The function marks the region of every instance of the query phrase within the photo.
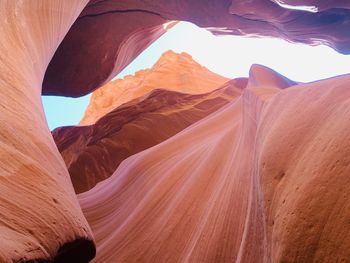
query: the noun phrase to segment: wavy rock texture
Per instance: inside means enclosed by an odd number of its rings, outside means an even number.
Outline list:
[[[192,124],[220,108],[241,94],[241,89],[228,82],[224,87],[206,94],[192,95],[165,90],[156,90],[142,98],[136,99],[119,107],[106,115],[91,126],[74,126],[57,128],[52,134],[59,149],[66,163],[76,192],[80,193],[89,190],[99,182],[111,176],[122,161],[128,157],[162,142]]]
[[[80,204],[94,232],[97,244],[97,257],[95,262],[156,262],[346,262],[350,257],[350,236],[349,232],[350,208],[350,189],[348,176],[350,172],[350,102],[349,75],[307,84],[301,84],[286,88],[285,78],[276,81],[280,76],[271,77],[271,71],[255,65],[251,70],[250,79],[264,79],[264,84],[249,87],[231,103],[160,144],[130,157],[121,163],[113,175],[89,191],[79,195]]]
[[[162,24],[169,22],[156,13],[135,9],[129,9],[124,1],[117,1],[126,8],[122,10],[117,10],[112,7],[113,3],[106,1],[94,1],[89,3],[79,17],[65,37],[68,41],[64,41],[58,48],[52,61],[49,66],[45,76],[43,93],[57,95],[64,94],[70,96],[76,97],[90,92],[106,83],[121,71],[146,48],[163,34],[167,31]],[[101,5],[106,8],[100,8]]]
[[[127,76],[123,79],[112,81],[94,92],[83,118],[80,123],[82,125],[93,124],[100,118],[112,110],[121,105],[136,98],[143,96],[155,89],[163,89],[190,94],[197,94],[209,92],[219,87],[229,80],[229,79],[216,74],[194,61],[190,55],[185,52],[178,54],[170,50],[162,54],[162,55],[152,68],[138,71],[133,76]]]
[[[90,229],[82,213],[76,198],[67,170],[48,129],[41,103],[41,86],[46,68],[57,47],[70,27],[85,5],[86,1],[75,0],[67,1],[53,1],[39,0],[23,1],[1,0],[0,5],[0,84],[1,88],[0,97],[0,194],[0,262],[41,262],[54,260],[58,262],[86,262],[94,256],[95,250]]]
[[[241,90],[245,88],[248,80],[244,78],[227,81],[228,79],[213,73],[193,60],[187,53],[176,54],[172,51],[166,51],[151,69],[141,70],[133,76],[128,76],[123,79],[111,82],[93,93],[89,106],[81,123],[93,123],[89,126],[74,126],[58,128],[52,134],[68,168],[76,193],[84,192],[95,186],[98,182],[107,178],[112,174],[123,160],[130,156],[155,145],[167,139],[202,118],[217,110],[241,94]],[[157,89],[159,86],[167,89]]]
[[[0,262],[87,262],[96,255],[91,229],[97,241],[97,262],[153,262],[158,261],[219,262],[347,262],[350,257],[350,183],[350,102],[349,75],[307,84],[295,83],[261,66],[253,66],[247,86],[235,100],[162,143],[132,156],[123,161],[113,175],[79,197],[87,222],[79,206],[66,168],[47,127],[40,98],[41,94],[57,94],[69,96],[81,96],[102,85],[120,71],[146,47],[166,31],[164,23],[173,20],[191,21],[218,34],[230,34],[280,37],[290,41],[311,44],[324,43],[343,53],[350,53],[349,1],[332,1],[308,0],[289,1],[265,0],[240,1],[150,0],[107,1],[103,0],[36,0],[26,1],[0,0],[0,104],[1,108],[0,145]],[[318,8],[317,12],[292,10],[294,4]]]
[[[237,1],[227,0],[206,1],[184,0],[133,0],[121,1],[113,0],[107,1],[91,0],[72,27],[57,51],[47,70],[44,81],[43,94],[51,94],[69,96],[80,96],[88,93],[105,83],[116,75],[144,49],[164,32],[163,23],[172,20],[179,20],[192,22],[211,31],[215,34],[231,34],[236,35],[280,37],[289,41],[310,44],[326,44],[345,54],[350,54],[350,3],[346,0],[304,0],[292,1],[270,0]],[[314,6],[318,8],[318,12],[314,13],[306,11],[294,10],[281,6],[282,2],[291,6]]]
[[[271,69],[262,65],[257,64],[253,64],[250,69],[249,73],[249,77],[247,85],[247,87],[252,88],[257,88],[261,87],[268,88],[276,88],[283,89],[296,85],[297,83],[283,76]]]

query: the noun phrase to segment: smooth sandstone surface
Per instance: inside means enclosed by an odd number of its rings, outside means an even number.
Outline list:
[[[93,239],[90,228],[85,219],[78,204],[66,167],[56,147],[46,123],[41,101],[41,86],[46,68],[56,49],[66,33],[87,2],[82,0],[58,1],[35,0],[23,1],[1,0],[0,5],[0,110],[0,262],[48,262],[54,260],[58,262],[88,262],[95,254]]]
[[[300,0],[296,1],[262,0],[243,1],[229,0],[207,0],[203,1],[193,0],[128,0],[124,1],[114,0],[107,1],[91,0],[80,15],[59,47],[45,74],[43,89],[43,94],[71,96],[75,97],[85,95],[104,84],[115,76],[144,49],[165,31],[163,24],[171,20],[188,21],[207,29],[216,34],[226,34],[251,36],[256,37],[267,36],[278,37],[289,41],[314,45],[319,44],[328,45],[340,52],[350,54],[350,2],[346,0]],[[295,10],[281,6],[281,2],[292,6],[315,6],[319,12]]]
[[[125,1],[83,0],[1,0],[0,5],[0,121],[0,262],[87,262],[95,256],[94,237],[97,245],[96,262],[180,262],[347,262],[350,257],[350,188],[349,184],[350,164],[350,76],[346,75],[308,84],[295,83],[260,65],[252,66],[246,89],[231,102],[172,137],[123,161],[113,175],[90,190],[76,197],[68,172],[48,129],[40,98],[41,93],[79,96],[90,92],[108,81],[153,41],[166,31],[164,23],[173,20],[191,21],[218,34],[230,34],[280,37],[290,41],[311,44],[324,43],[343,53],[349,53],[349,2],[342,0],[332,1],[310,0],[197,1],[173,0],[168,1],[132,0]],[[316,13],[283,8],[285,4],[319,8]],[[236,80],[229,83],[243,84],[246,80]]]
[[[170,50],[162,54],[162,55],[152,68],[141,70],[132,75],[127,76],[122,79],[115,80],[108,83],[93,93],[86,111],[80,125],[94,124],[100,118],[112,110],[121,105],[132,100],[143,96],[155,89],[162,89],[190,94],[199,94],[209,92],[218,88],[230,79],[221,76],[210,71],[193,60],[191,56],[184,52],[179,54]]]
[[[189,54],[184,53],[178,54],[168,50],[160,58],[152,68],[139,71],[134,75],[113,81],[94,92],[81,124],[92,123],[87,126],[72,126],[56,128],[52,133],[57,146],[67,166],[76,192],[80,193],[88,190],[101,181],[111,176],[122,161],[130,156],[155,145],[174,135],[188,126],[203,118],[239,96],[248,83],[246,78],[229,80],[210,71],[193,60]]]
[[[104,116],[93,125],[85,126],[75,126],[61,127],[54,130],[52,134],[59,150],[68,168],[76,193],[80,193],[89,190],[99,182],[111,176],[123,160],[132,155],[158,144],[174,135],[197,121],[222,107],[241,94],[241,89],[228,82],[225,86],[209,93],[193,95],[166,90],[155,90],[143,97],[122,105]]]
[[[78,195],[84,213],[93,230],[97,244],[97,256],[94,262],[156,262],[346,262],[350,257],[350,236],[349,232],[350,208],[350,187],[348,183],[350,171],[350,91],[349,86],[350,74],[317,82],[286,87],[284,77],[278,81],[279,75],[271,76],[271,71],[254,65],[249,78],[261,80],[264,84],[247,87],[240,96],[222,108],[160,144],[134,155],[123,161],[113,175],[85,193]]]
[[[146,12],[128,7],[127,1],[116,1],[121,5],[125,6],[126,10],[116,10],[112,7],[113,3],[109,1],[90,1],[71,28],[65,38],[69,40],[63,42],[56,51],[54,57],[50,63],[44,78],[43,93],[51,95],[59,95],[64,94],[68,96],[77,97],[91,92],[98,87],[106,83],[121,71],[146,48],[163,34],[167,31],[163,24],[170,21],[153,12]],[[101,9],[101,5],[105,7]]]

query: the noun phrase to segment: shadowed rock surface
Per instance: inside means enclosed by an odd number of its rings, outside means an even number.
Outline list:
[[[85,94],[103,84],[123,68],[139,53],[165,31],[163,22],[174,19],[191,21],[218,34],[268,35],[310,44],[325,43],[344,53],[349,53],[349,1],[332,1],[303,0],[294,1],[261,0],[245,1],[169,1],[43,0],[20,1],[0,0],[0,7],[0,233],[0,262],[87,262],[95,256],[95,241],[97,245],[96,262],[233,262],[348,262],[350,257],[350,158],[350,76],[346,75],[307,84],[295,83],[264,67],[255,64],[251,69],[248,82],[242,79],[228,83],[248,85],[233,101],[159,144],[131,156],[122,162],[113,175],[90,190],[78,196],[80,207],[67,170],[48,129],[40,97],[42,93],[75,96]],[[285,9],[285,5],[305,5],[310,11]],[[201,96],[177,94],[164,101],[170,106],[172,97],[197,98]],[[204,105],[191,103],[188,112],[201,110]],[[216,104],[209,101],[204,104],[205,111]],[[156,91],[153,95],[163,95],[174,91]],[[160,132],[159,125],[153,125],[152,133]]]
[[[75,97],[85,95],[104,84],[116,75],[153,41],[159,37],[164,32],[163,23],[173,20],[188,21],[207,29],[216,34],[256,36],[269,36],[282,38],[289,41],[310,44],[323,44],[331,46],[338,51],[346,54],[350,54],[350,2],[346,0],[300,0],[294,3],[290,1],[268,0],[239,1],[233,0],[200,1],[196,0],[132,0],[123,1],[113,0],[107,1],[91,0],[72,27],[56,52],[54,57],[49,66],[44,79],[43,94],[63,95]],[[314,6],[318,12],[295,10],[281,6],[281,3],[297,6]]]
[[[114,259],[123,262],[305,262],[346,262],[350,257],[350,233],[349,229],[350,211],[350,187],[349,183],[350,165],[350,91],[349,87],[350,75],[343,76],[308,84],[301,84],[286,88],[284,78],[277,82],[278,75],[271,79],[271,72],[252,68],[250,78],[264,80],[264,84],[247,87],[235,100],[167,140],[149,149],[134,155],[123,161],[113,175],[89,191],[78,195],[83,211],[93,230],[97,244],[97,256],[94,262],[109,262]]]
[[[122,161],[128,157],[162,142],[197,121],[222,107],[240,94],[241,90],[234,86],[229,85],[210,93],[198,95],[192,95],[163,90],[156,90],[144,97],[125,104],[119,107],[98,120],[95,124],[88,126],[70,126],[55,129],[52,134],[67,166],[76,192],[80,193],[88,190],[101,181],[111,176]]]
[[[0,136],[0,262],[50,262],[62,259],[66,262],[87,262],[95,256],[95,246],[90,228],[83,215],[79,205],[66,167],[60,155],[48,129],[41,101],[41,86],[46,68],[60,42],[85,5],[87,1],[53,1],[39,0],[23,1],[1,0],[0,8]]]
[[[190,125],[212,113],[239,96],[247,84],[247,79],[228,80],[211,72],[197,63],[186,53],[179,54],[169,51],[164,53],[158,61],[152,68],[138,72],[135,76],[129,76],[123,79],[112,82],[94,92],[84,118],[82,122],[95,122],[88,126],[73,126],[57,128],[52,133],[57,146],[63,157],[67,166],[76,192],[78,193],[86,191],[95,186],[98,182],[107,178],[112,174],[123,160],[130,156],[155,145],[169,138]],[[166,90],[155,88],[168,86]],[[174,90],[182,91],[187,93],[174,92]],[[225,85],[219,87],[226,81]],[[106,115],[102,116],[107,111]]]
[[[126,76],[122,79],[115,80],[108,83],[93,93],[83,118],[80,123],[82,125],[93,124],[101,117],[110,111],[123,104],[131,100],[145,95],[155,89],[163,89],[190,94],[199,94],[209,92],[220,87],[230,79],[221,76],[210,71],[193,60],[191,56],[185,52],[178,54],[170,50],[163,53],[154,66],[149,69],[140,70],[133,75]]]

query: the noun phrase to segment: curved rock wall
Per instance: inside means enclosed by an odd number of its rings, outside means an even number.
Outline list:
[[[349,230],[350,200],[350,187],[348,182],[350,171],[350,104],[349,75],[307,84],[301,84],[286,88],[284,78],[277,82],[278,75],[271,79],[271,71],[260,68],[251,70],[250,78],[264,80],[262,85],[249,86],[236,100],[162,143],[130,157],[123,162],[112,176],[89,191],[79,195],[80,203],[96,237],[97,255],[95,262],[110,262],[114,260],[125,262],[312,262],[346,262],[350,257],[350,234]]]
[[[157,62],[149,69],[138,70],[134,75],[130,75],[126,76],[122,79],[115,80],[108,83],[94,92],[91,97],[90,102],[80,123],[82,125],[93,124],[100,118],[115,108],[136,98],[142,97],[156,89],[162,89],[189,94],[200,94],[210,92],[218,88],[229,80],[229,79],[214,73],[210,71],[206,68],[194,61],[190,55],[184,52],[178,54],[170,50],[163,53]]]
[[[164,90],[156,90],[142,98],[137,99],[117,108],[103,117],[94,124],[89,126],[74,126],[57,128],[52,134],[68,168],[76,193],[80,193],[89,190],[99,182],[111,176],[122,161],[128,157],[162,142],[204,117],[224,106],[240,94],[241,90],[229,84],[227,86],[206,94],[192,95]]]
[[[57,128],[52,134],[68,168],[76,193],[87,191],[99,182],[111,176],[122,161],[132,155],[162,142],[202,118],[212,113],[238,96],[247,84],[247,79],[229,80],[210,71],[193,60],[189,54],[185,53],[178,54],[170,50],[163,54],[151,69],[140,70],[134,75],[110,82],[93,93],[81,124],[91,124],[87,126],[74,126]]]
[[[0,4],[0,84],[1,88],[0,97],[0,206],[0,262],[34,262],[48,260],[65,261],[87,262],[94,256],[95,252],[91,231],[82,213],[76,198],[67,170],[48,129],[41,103],[41,86],[46,68],[60,42],[74,21],[86,4],[84,0],[58,1],[50,1],[42,0],[22,1],[2,0]]]
[[[86,0],[39,0],[23,1],[1,0],[0,5],[0,109],[0,262],[87,262],[96,255],[91,229],[97,244],[97,262],[143,262],[166,261],[216,262],[346,262],[350,257],[350,238],[349,234],[350,196],[349,180],[350,168],[350,104],[349,75],[307,84],[295,83],[259,66],[252,67],[247,89],[236,100],[160,144],[132,156],[124,161],[111,177],[79,197],[86,221],[79,206],[64,162],[58,152],[47,126],[40,99],[41,93],[80,96],[100,86],[129,63],[142,50],[164,32],[163,23],[170,20],[182,20],[191,21],[218,34],[237,34],[281,37],[287,40],[311,44],[324,43],[344,53],[349,53],[349,7],[347,1],[285,1],[291,5],[314,5],[320,9],[318,13],[282,8],[281,3],[265,0],[241,1],[222,0],[218,1],[149,1],[109,1],[93,0],[88,5]],[[66,34],[79,15],[71,30]]]
[[[44,83],[43,94],[70,96],[77,97],[88,93],[101,86],[116,75],[144,49],[164,32],[162,24],[170,20],[179,20],[192,22],[211,31],[215,34],[226,34],[256,36],[269,36],[282,38],[288,41],[310,44],[323,44],[328,45],[345,54],[350,54],[350,31],[348,30],[350,22],[350,4],[345,0],[330,1],[310,0],[299,1],[293,4],[291,1],[285,2],[291,5],[315,5],[320,7],[317,13],[284,8],[271,0],[236,1],[228,0],[205,1],[189,0],[150,0],[106,1],[92,0],[86,7],[71,29],[58,49],[46,72]]]

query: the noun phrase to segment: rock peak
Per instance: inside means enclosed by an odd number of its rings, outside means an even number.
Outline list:
[[[132,75],[108,83],[104,86],[94,92],[91,98],[90,103],[80,124],[82,125],[93,124],[96,120],[117,107],[136,98],[141,97],[155,89],[162,89],[180,92],[190,94],[198,94],[210,92],[227,82],[229,79],[221,76],[212,72],[195,61],[187,52],[177,53],[169,49],[161,55],[159,59],[152,68],[141,70]]]
[[[168,50],[163,53],[153,67],[154,68],[158,67],[159,66],[163,66],[165,63],[168,64],[183,63],[192,65],[196,65],[200,67],[203,67],[198,63],[197,63],[189,53],[185,52],[177,53],[172,50]]]
[[[278,73],[272,69],[262,65],[258,64],[253,64],[250,69],[249,74],[248,88],[249,86],[250,88],[257,87],[271,87],[283,89],[294,85],[298,83],[294,81],[293,81]]]

